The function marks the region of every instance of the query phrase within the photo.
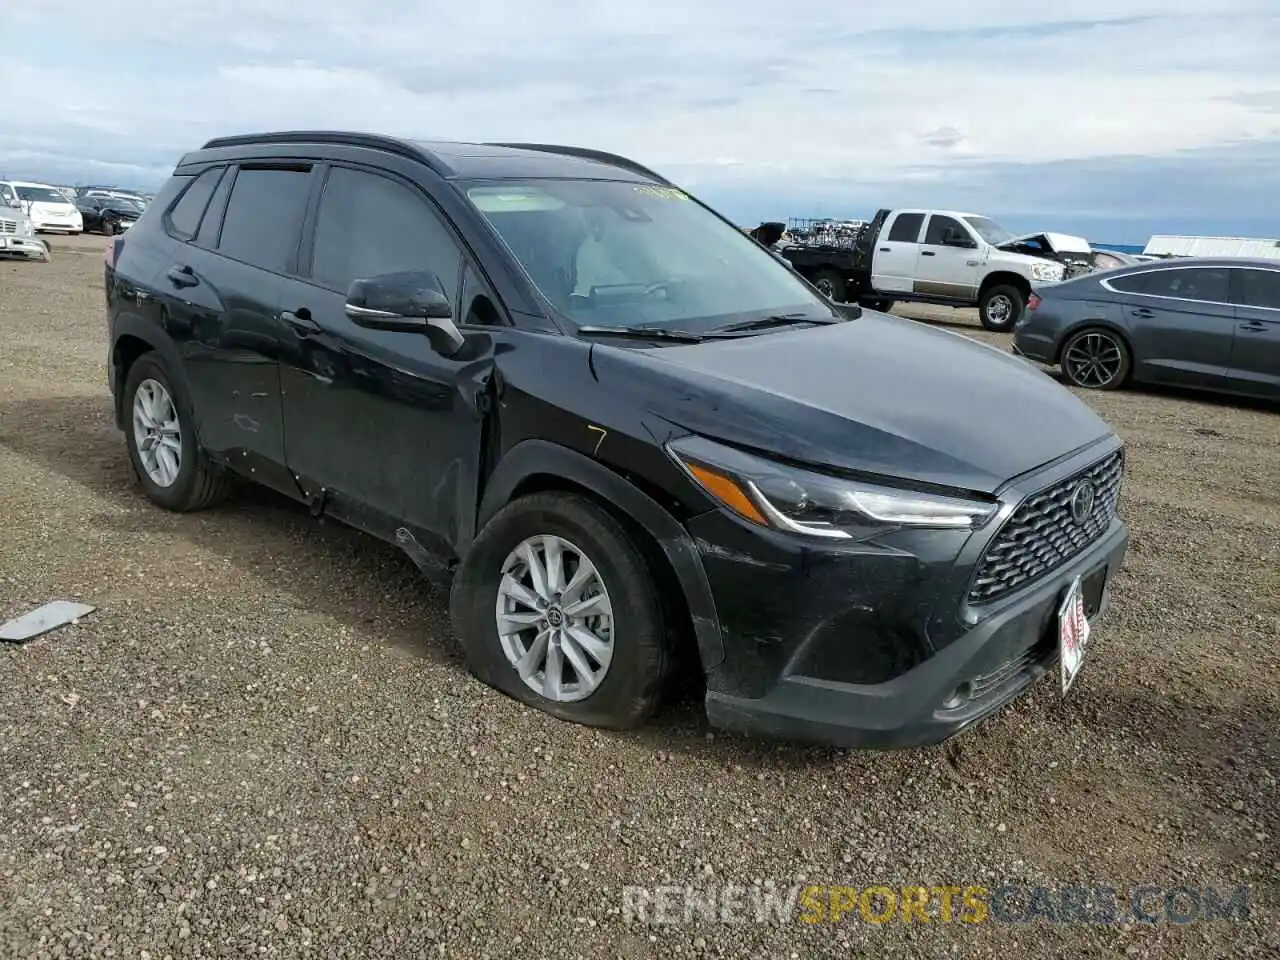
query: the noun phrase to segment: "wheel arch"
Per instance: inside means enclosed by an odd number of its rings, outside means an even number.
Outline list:
[[[575,491],[597,502],[635,532],[651,557],[661,586],[675,589],[662,591],[675,596],[695,640],[701,667],[705,674],[725,660],[723,640],[711,588],[698,549],[688,531],[660,503],[633,482],[598,461],[576,451],[551,442],[531,439],[517,444],[499,461],[485,488],[478,511],[476,530],[481,529],[502,507],[513,500],[530,493],[557,490]]]
[[[1007,271],[995,271],[985,276],[980,285],[977,296],[981,299],[991,288],[1000,285],[1007,285],[1012,286],[1019,290],[1025,300],[1029,297],[1031,290],[1031,284],[1026,278],[1019,274]]]
[[[122,430],[124,425],[124,387],[129,370],[138,358],[150,352],[156,352],[164,358],[168,374],[179,381],[179,386],[191,397],[190,386],[178,347],[166,336],[158,335],[155,326],[132,314],[120,314],[116,319],[110,358],[116,390],[113,400],[115,423]],[[198,425],[193,425],[197,432],[198,439]]]

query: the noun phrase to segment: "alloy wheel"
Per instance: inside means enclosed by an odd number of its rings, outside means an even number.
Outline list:
[[[1069,379],[1078,386],[1096,388],[1108,385],[1120,374],[1123,366],[1123,351],[1119,344],[1109,335],[1099,332],[1089,332],[1073,340],[1064,353],[1063,364]]]
[[[175,483],[179,475],[182,462],[182,444],[181,427],[175,403],[167,388],[158,380],[149,378],[140,382],[134,396],[132,415],[134,440],[139,459],[149,479],[158,487],[167,488]]]
[[[496,626],[503,653],[525,684],[546,699],[563,703],[579,701],[591,695],[602,684],[612,660],[614,648],[614,618],[610,598],[598,568],[578,546],[558,536],[542,535],[526,538],[507,557],[503,565],[496,606]]]
[[[996,326],[1002,326],[1007,323],[1013,311],[1013,304],[1009,297],[1002,294],[997,294],[987,303],[986,314],[988,322]]]

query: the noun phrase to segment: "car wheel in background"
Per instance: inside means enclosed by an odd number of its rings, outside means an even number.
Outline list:
[[[1072,385],[1088,389],[1111,390],[1118,389],[1127,382],[1132,366],[1131,352],[1123,337],[1110,330],[1095,327],[1078,331],[1070,336],[1064,344],[1060,356],[1060,367],[1066,380]]]
[[[1022,315],[1025,308],[1025,300],[1021,292],[1014,286],[999,284],[990,288],[981,296],[978,307],[980,322],[985,329],[996,332],[1007,332],[1013,329]]]
[[[846,295],[846,285],[844,279],[836,270],[820,270],[814,276],[812,282],[827,298],[837,302],[844,302]]]
[[[536,493],[510,502],[487,523],[464,558],[451,589],[450,610],[469,668],[478,678],[517,699],[564,720],[605,728],[628,729],[643,723],[659,705],[673,664],[663,606],[649,565],[638,542],[611,513],[582,495],[560,492]]]
[[[212,505],[225,493],[230,480],[225,472],[211,463],[197,441],[193,427],[194,420],[188,398],[177,388],[159,354],[152,352],[139,357],[129,369],[123,394],[126,444],[132,465],[148,498],[165,509],[181,512],[196,510]]]

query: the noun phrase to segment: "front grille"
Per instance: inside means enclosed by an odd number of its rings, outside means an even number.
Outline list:
[[[1026,499],[1014,512],[990,543],[979,564],[968,597],[969,603],[978,604],[995,600],[1049,573],[1082,551],[1105,531],[1115,515],[1124,467],[1124,452],[1120,450],[1063,481]],[[1073,519],[1071,501],[1077,486],[1083,479],[1091,481],[1096,491],[1093,510],[1082,523]]]
[[[17,232],[18,225],[17,221],[10,219],[0,219],[0,234],[16,234]]]

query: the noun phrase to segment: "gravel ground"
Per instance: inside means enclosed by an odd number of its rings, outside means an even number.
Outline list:
[[[1122,501],[1134,544],[1084,671],[1067,699],[1048,680],[1000,717],[946,746],[894,754],[864,754],[764,743],[710,732],[695,701],[674,705],[641,732],[623,735],[576,728],[522,708],[467,676],[453,647],[442,604],[398,552],[249,488],[214,512],[174,517],[143,502],[108,414],[99,240],[57,241],[52,264],[0,262],[0,621],[57,596],[99,605],[82,623],[0,653],[0,957],[725,957],[927,956],[1122,957],[1276,956],[1280,949],[1280,733],[1280,415],[1272,408],[1150,391],[1086,397],[1129,441],[1131,471]],[[981,885],[1009,883],[1251,887],[1251,920],[1241,923],[1075,924],[839,923],[645,925],[622,917],[624,885]],[[931,311],[931,318],[992,342],[965,312]]]

